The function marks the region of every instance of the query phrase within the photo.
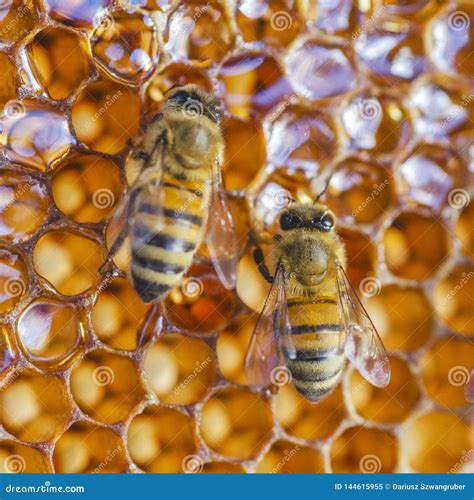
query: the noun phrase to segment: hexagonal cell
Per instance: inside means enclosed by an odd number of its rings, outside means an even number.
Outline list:
[[[365,150],[377,155],[387,155],[401,152],[408,143],[412,134],[412,127],[408,112],[402,105],[401,100],[387,93],[371,89],[358,92],[349,96],[343,104],[340,113],[341,129],[344,140],[350,148],[358,150]]]
[[[43,299],[34,301],[25,308],[17,320],[17,336],[25,357],[35,365],[43,368],[56,369],[72,362],[79,353],[81,347],[85,341],[86,333],[79,313],[73,304],[61,302],[54,300]]]
[[[289,80],[292,86],[297,93],[310,100],[322,99],[343,94],[353,88],[356,82],[356,76],[350,55],[345,47],[334,41],[317,37],[298,39],[291,48],[285,59],[285,64]]]
[[[395,275],[402,278],[417,280],[423,280],[432,276],[439,268],[450,252],[450,244],[446,230],[438,220],[424,212],[405,211],[399,214],[386,229],[383,236],[383,241],[386,263],[390,271]],[[429,246],[425,242],[430,242]]]
[[[173,55],[175,59],[187,59],[205,61],[211,64],[221,59],[230,47],[233,36],[225,10],[217,0],[211,0],[204,5],[197,2],[182,5],[170,16],[168,27],[165,34],[166,50]]]
[[[273,1],[267,4],[254,4],[243,0],[239,0],[236,6],[236,22],[239,29],[245,42],[262,42],[270,46],[278,48],[287,46],[298,34],[302,26],[302,20],[294,0],[279,0]]]
[[[465,406],[467,402],[465,398],[464,389],[469,379],[469,373],[473,364],[474,354],[474,345],[466,340],[459,338],[446,337],[439,340],[430,347],[424,354],[420,361],[420,366],[424,385],[430,398],[439,404],[449,408],[453,408]]]
[[[462,208],[455,227],[455,233],[461,245],[461,250],[463,254],[472,259],[474,259],[474,235],[472,231],[472,220],[474,220],[474,203],[469,203],[468,205]]]
[[[236,309],[236,298],[231,291],[226,290],[212,268],[202,265],[195,265],[188,272],[182,283],[173,289],[165,299],[165,308],[167,316],[171,322],[180,328],[193,333],[207,333],[222,329],[231,319]]]
[[[380,423],[397,423],[402,421],[407,418],[418,402],[420,398],[420,393],[417,381],[414,375],[404,361],[398,358],[392,356],[389,358],[391,371],[391,377],[389,385],[384,388],[378,388],[372,385],[368,382],[357,372],[353,371],[349,379],[349,389],[351,399],[358,414],[369,420]]]
[[[94,60],[99,66],[113,78],[133,84],[138,84],[144,81],[153,71],[158,63],[159,51],[156,26],[150,17],[139,12],[117,10],[110,11],[101,18],[91,38],[91,47]]]
[[[361,426],[355,426],[347,429],[333,442],[330,453],[332,471],[336,473],[391,473],[396,471],[398,459],[398,444],[395,436],[391,433],[374,428],[369,428]]]
[[[27,291],[27,285],[28,281],[27,270],[22,257],[18,253],[0,248],[0,315],[11,311],[22,298]]]
[[[410,352],[418,349],[425,344],[431,333],[434,326],[433,307],[421,288],[391,284],[380,288],[378,294],[368,298],[366,305],[370,315],[386,348],[392,350]]]
[[[365,17],[371,14],[373,10],[373,16],[377,9],[373,9],[373,5],[369,4],[364,5],[355,3],[351,0],[340,0],[337,2],[330,1],[315,5],[310,3],[306,4],[307,18],[314,20],[317,28],[330,34],[336,33],[341,36],[351,35],[352,40],[355,40],[363,29]],[[361,11],[364,7],[365,12]]]
[[[52,179],[52,192],[55,204],[65,215],[80,223],[97,223],[110,215],[122,195],[123,187],[120,176],[120,169],[112,160],[96,155],[75,154],[70,156],[55,169]]]
[[[446,326],[457,332],[470,336],[474,336],[474,323],[472,315],[472,298],[474,295],[474,265],[467,263],[457,265],[451,269],[449,273],[438,281],[435,285],[433,299],[433,304],[436,312]]]
[[[4,105],[7,104],[10,100],[14,99],[16,95],[17,79],[17,74],[15,65],[9,58],[7,54],[2,52],[0,56],[0,109],[2,109]]]
[[[0,36],[0,44],[11,44],[19,41],[32,31],[38,19],[38,12],[34,0],[9,0],[1,3]]]
[[[76,422],[60,437],[55,446],[53,460],[55,472],[62,473],[115,473],[126,472],[126,450],[121,438],[113,430],[84,422]]]
[[[119,278],[109,283],[105,283],[98,297],[93,309],[91,317],[93,327],[96,334],[103,342],[112,347],[118,349],[135,350],[138,345],[138,327],[145,314],[147,307],[140,299],[129,280]]]
[[[145,393],[143,388],[138,370],[134,363],[130,358],[100,350],[96,350],[89,353],[78,363],[74,367],[71,374],[71,390],[75,401],[82,410],[97,421],[109,424],[114,424],[125,420],[136,406],[143,398]]]
[[[263,52],[251,51],[241,51],[227,56],[223,61],[218,71],[219,87],[219,92],[230,112],[247,119],[252,116],[251,110],[259,119],[271,109],[284,100],[285,96],[291,95],[291,89],[285,77],[284,72],[275,58]]]
[[[243,389],[230,388],[219,391],[208,400],[202,408],[200,422],[200,434],[208,446],[221,455],[238,459],[254,458],[270,439],[272,431],[272,415],[268,401],[259,394],[250,392]]]
[[[277,418],[280,424],[287,433],[297,438],[312,441],[324,439],[332,435],[339,426],[346,414],[341,387],[339,386],[330,394],[324,399],[316,405],[312,404],[302,397],[291,384],[280,387],[276,399],[276,404],[275,408]]]
[[[384,84],[397,83],[401,81],[412,81],[424,71],[427,64],[422,45],[419,41],[422,34],[422,27],[418,24],[403,20],[390,20],[382,21],[364,30],[356,40],[355,47],[358,58],[369,70],[374,78]]]
[[[27,239],[36,232],[39,227],[46,221],[49,211],[47,192],[45,185],[38,180],[28,175],[15,172],[3,171],[0,175],[0,236],[5,239],[11,240],[17,242]]]
[[[472,449],[472,428],[455,414],[438,411],[433,411],[420,415],[407,426],[403,431],[401,439],[401,450],[403,455],[414,472],[423,473],[436,473],[459,472],[468,459],[466,450]]]
[[[211,348],[202,341],[177,334],[163,334],[147,353],[144,362],[144,371],[145,379],[151,389],[164,403],[185,405],[194,403],[200,400],[213,385],[215,378],[215,365]]]
[[[119,152],[126,146],[127,140],[131,139],[138,133],[140,118],[140,101],[135,92],[125,87],[105,80],[101,80],[90,84],[81,92],[72,108],[72,122],[78,139],[83,142],[90,148],[103,153],[114,154]]]
[[[393,197],[393,183],[389,171],[373,160],[369,160],[355,157],[346,159],[334,166],[328,190],[325,196],[328,206],[339,216],[352,223],[368,224],[374,222],[388,211]]]
[[[89,28],[94,25],[99,24],[104,10],[112,3],[111,0],[95,0],[91,2],[88,0],[76,0],[73,2],[65,2],[62,0],[46,0],[44,3],[49,15],[54,19],[65,24],[81,28]]]
[[[11,440],[0,440],[0,473],[48,473],[52,472],[51,467],[46,456],[39,450],[29,446],[21,444]]]
[[[256,472],[261,473],[324,473],[324,460],[322,455],[313,449],[290,442],[291,441],[280,440],[273,444],[271,448],[263,457],[259,462],[257,467]]]
[[[196,449],[192,418],[174,409],[155,406],[146,409],[132,420],[128,429],[127,442],[132,461],[144,471],[152,473],[169,473],[188,472],[187,467],[196,460],[198,464],[198,468],[202,467],[202,461],[195,455]]]
[[[58,292],[68,296],[79,294],[97,284],[99,277],[98,270],[103,261],[101,247],[94,241],[84,236],[64,231],[51,231],[44,234],[37,242],[33,251],[33,260],[36,272],[54,286]]]
[[[245,119],[237,117],[225,117],[222,122],[222,128],[225,144],[223,170],[225,175],[226,185],[226,189],[233,190],[245,188],[257,174],[264,165],[266,156],[265,140],[262,128],[260,124],[250,119]],[[244,148],[241,146],[245,144]]]
[[[0,422],[10,434],[26,442],[39,442],[50,441],[65,429],[71,417],[71,407],[65,384],[63,380],[55,376],[25,372],[24,368],[18,368],[16,372],[10,379],[9,385],[4,388],[0,394]]]
[[[91,73],[91,67],[85,40],[68,30],[55,28],[46,28],[35,35],[34,39],[26,47],[29,67],[35,79],[51,98],[57,100],[65,99],[75,92],[82,82],[88,78]]]
[[[64,157],[75,144],[75,139],[69,129],[69,125],[66,116],[60,112],[54,107],[41,101],[23,99],[23,100],[10,100],[4,110],[5,121],[3,123],[3,142],[5,146],[4,150],[9,160],[42,170],[52,167],[54,163]]]
[[[246,378],[244,372],[244,365],[246,353],[257,318],[256,314],[244,314],[237,317],[224,331],[220,332],[217,340],[216,351],[220,370],[226,379],[232,382],[242,384],[246,384]]]

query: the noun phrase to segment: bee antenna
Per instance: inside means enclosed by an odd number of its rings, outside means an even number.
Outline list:
[[[322,191],[318,194],[316,198],[314,199],[313,204],[316,204],[327,191],[329,187],[331,180],[334,174],[334,172],[332,172],[328,178],[326,182],[325,186]]]

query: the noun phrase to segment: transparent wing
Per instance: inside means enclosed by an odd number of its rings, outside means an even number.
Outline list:
[[[260,385],[265,386],[271,384],[271,373],[273,369],[283,363],[281,349],[290,347],[286,342],[289,336],[290,330],[288,316],[284,269],[279,263],[273,282],[261,313],[258,319],[251,338],[245,361],[245,371],[247,382],[251,385]]]
[[[473,403],[474,403],[474,368],[473,368],[470,373],[469,377],[464,388],[465,397],[466,401]]]
[[[364,378],[377,387],[385,387],[390,382],[390,365],[385,349],[376,329],[351,284],[341,264],[337,262],[337,295],[339,310],[346,334],[345,347],[345,355]]]
[[[234,225],[228,204],[227,197],[223,184],[219,164],[215,162],[212,175],[210,201],[209,213],[206,231],[206,241],[212,261],[220,280],[227,289],[231,289],[235,288],[236,272],[239,254],[239,247]]]

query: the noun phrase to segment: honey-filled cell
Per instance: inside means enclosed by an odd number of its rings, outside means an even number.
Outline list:
[[[74,154],[67,157],[54,171],[51,182],[53,198],[56,205],[65,215],[80,223],[96,223],[108,217],[112,213],[122,194],[123,186],[121,181],[119,167],[111,160],[94,154]]]
[[[49,214],[49,207],[47,189],[45,185],[39,180],[26,174],[21,174],[16,172],[3,170],[0,176],[0,238],[17,242],[25,240],[32,236],[46,221]]]
[[[270,438],[273,424],[271,411],[268,400],[259,394],[238,388],[227,388],[216,393],[205,403],[201,410],[199,432],[205,443],[214,451],[225,457],[239,459],[249,459],[258,455]]]
[[[403,429],[400,442],[402,454],[406,459],[413,472],[422,473],[437,473],[460,472],[463,465],[467,461],[466,456],[467,450],[471,450],[473,445],[472,432],[472,427],[455,414],[438,411],[431,411],[418,416]]]
[[[17,75],[15,66],[12,60],[8,56],[7,54],[2,52],[0,55],[0,110],[4,111],[3,110],[3,106],[11,100],[15,98],[16,94],[17,79]]]
[[[379,293],[369,297],[366,303],[366,307],[386,348],[390,350],[409,352],[415,351],[424,345],[432,333],[434,326],[434,320],[433,309],[428,298],[420,288],[395,284],[389,284],[379,288]]]
[[[177,334],[163,334],[147,353],[144,360],[144,374],[147,385],[159,398],[163,402],[167,404],[173,404],[188,405],[199,401],[213,385],[215,378],[215,364],[211,348],[202,341]]]
[[[472,229],[472,220],[474,220],[474,203],[470,203],[461,208],[461,211],[455,227],[455,233],[461,245],[461,252],[470,259],[474,259],[474,235]]]
[[[389,359],[390,363],[391,376],[389,384],[384,388],[378,388],[373,386],[362,377],[359,373],[354,370],[349,379],[349,387],[350,397],[357,413],[366,419],[379,423],[397,423],[406,419],[414,408],[420,399],[420,392],[417,381],[409,366],[402,359],[391,356]]]
[[[72,124],[79,140],[86,144],[90,149],[109,154],[115,154],[121,151],[126,145],[128,140],[134,138],[139,129],[140,119],[140,103],[139,98],[135,92],[127,87],[104,80],[99,80],[87,86],[79,95],[72,108]]]
[[[119,435],[110,429],[84,422],[75,422],[59,439],[54,447],[53,458],[55,472],[62,473],[116,473],[125,472],[126,466],[126,449]]]
[[[273,444],[271,448],[263,457],[258,464],[256,472],[261,473],[324,473],[324,460],[321,454],[311,448],[284,440],[280,440]]]
[[[166,314],[169,320],[175,325],[189,332],[203,334],[222,329],[232,319],[236,306],[236,296],[224,287],[212,268],[204,265],[194,265],[190,270],[179,285],[172,289],[164,301]]]
[[[453,408],[465,406],[468,402],[466,399],[464,390],[469,378],[470,371],[472,367],[474,356],[474,345],[466,340],[460,338],[444,337],[433,344],[423,355],[420,361],[420,365],[423,383],[430,398],[444,407]]]
[[[337,386],[333,392],[316,405],[309,402],[301,396],[291,383],[279,387],[275,406],[277,418],[280,424],[287,433],[297,438],[311,441],[315,441],[325,439],[332,435],[337,429],[344,418],[346,413],[341,387]]]
[[[64,295],[70,296],[82,293],[98,283],[99,275],[98,270],[103,261],[101,248],[97,242],[87,237],[75,233],[63,231],[50,231],[41,236],[33,249],[33,261],[36,272],[53,286],[56,290]]]
[[[85,40],[68,30],[55,28],[46,28],[38,33],[26,48],[29,66],[33,76],[42,88],[52,99],[59,100],[68,98],[91,74],[91,68]]]
[[[79,363],[74,365],[71,375],[71,389],[74,400],[83,411],[96,420],[108,424],[113,424],[124,421],[132,411],[144,397],[144,388],[134,361],[127,357],[102,350],[96,350],[88,353]]]
[[[9,384],[0,392],[0,422],[9,433],[25,442],[42,442],[51,440],[65,429],[71,417],[71,405],[67,391],[66,385],[63,380],[55,376],[34,374],[27,371],[23,368],[18,368],[16,373],[12,374],[9,380]]]
[[[389,473],[396,472],[398,461],[398,450],[399,446],[396,438],[393,434],[379,429],[360,426],[356,426],[347,428],[333,443],[330,452],[331,468],[334,473]]]
[[[468,262],[457,265],[450,270],[449,273],[436,282],[433,297],[433,302],[436,313],[445,325],[456,332],[472,337],[474,336],[474,322],[472,314],[472,298],[474,294],[474,266]]]
[[[11,440],[0,440],[0,473],[48,473],[52,472],[51,467],[47,458],[41,451],[30,446],[24,445]]]
[[[35,365],[42,368],[56,369],[72,361],[79,352],[82,345],[85,341],[86,334],[81,316],[73,304],[50,299],[38,299],[27,306],[22,312],[17,321],[17,334],[20,345],[26,358]]]
[[[95,0],[92,2],[89,0],[77,0],[69,2],[65,2],[62,0],[48,0],[44,2],[50,16],[57,21],[75,27],[89,29],[101,22],[104,10],[112,4],[112,0]]]
[[[22,256],[15,252],[10,251],[5,248],[0,248],[0,314],[6,313],[12,310],[28,291],[28,273]]]
[[[404,211],[394,218],[383,234],[383,241],[386,263],[390,271],[398,277],[415,280],[423,280],[432,276],[448,256],[450,251],[450,241],[445,227],[435,218],[425,212]],[[425,242],[430,242],[429,246]]]
[[[30,33],[33,29],[38,20],[38,12],[35,0],[8,0],[1,3],[0,36],[0,44],[12,44],[20,41]]]
[[[202,468],[202,461],[195,455],[196,449],[192,418],[174,409],[157,406],[152,406],[147,408],[133,419],[128,429],[127,440],[130,456],[133,462],[145,472],[156,473],[196,472],[196,470],[186,470],[192,466],[197,466],[198,470]]]

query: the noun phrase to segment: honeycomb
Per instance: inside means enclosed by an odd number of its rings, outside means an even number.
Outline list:
[[[472,301],[474,294],[474,255],[472,185],[474,166],[474,2],[468,1],[414,0],[202,0],[0,0],[0,105],[1,115],[0,245],[1,362],[0,367],[0,469],[5,472],[427,472],[459,472],[473,470],[473,412],[463,395],[474,361]],[[223,132],[226,142],[223,172],[241,248],[236,292],[222,287],[202,247],[186,279],[160,305],[144,306],[124,274],[100,273],[110,242],[108,223],[127,186],[126,159],[130,141],[159,106],[166,89],[191,82],[216,93],[224,102]],[[248,387],[243,372],[244,355],[267,289],[253,262],[247,232],[254,227],[266,252],[273,224],[289,193],[300,201],[314,197],[332,172],[325,201],[338,216],[338,228],[348,252],[348,272],[381,335],[390,357],[392,378],[387,388],[374,388],[348,365],[341,384],[321,403],[313,405],[301,398],[288,380],[278,379],[276,390]],[[126,267],[126,256],[119,254],[114,262],[123,271]]]

